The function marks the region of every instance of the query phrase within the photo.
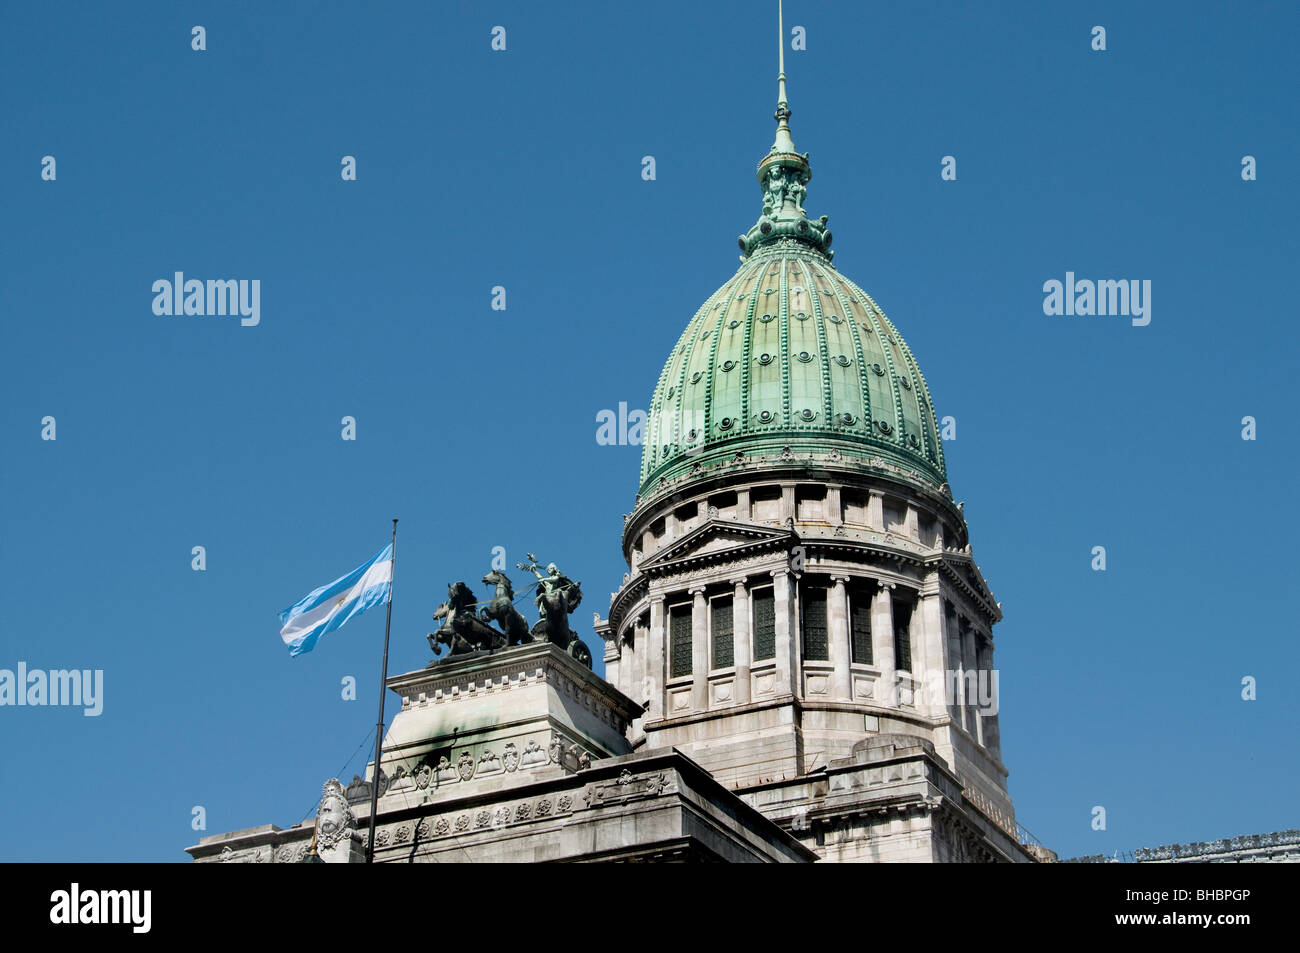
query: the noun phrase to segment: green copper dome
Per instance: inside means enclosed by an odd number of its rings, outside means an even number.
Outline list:
[[[901,336],[869,296],[832,266],[827,218],[810,221],[801,205],[811,173],[806,154],[798,154],[790,137],[782,71],[776,142],[757,170],[765,201],[760,219],[740,241],[743,261],[737,273],[701,306],[667,359],[651,402],[643,452],[641,495],[652,494],[658,486],[737,458],[801,459],[822,454],[849,466],[902,468],[917,480],[940,488],[946,481],[943,454],[932,400],[919,367]]]

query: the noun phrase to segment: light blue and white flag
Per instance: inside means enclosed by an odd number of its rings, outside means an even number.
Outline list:
[[[291,655],[296,656],[312,650],[322,635],[339,628],[354,617],[374,606],[387,603],[391,595],[393,562],[391,543],[369,561],[346,575],[312,592],[280,614],[282,622],[281,636]]]

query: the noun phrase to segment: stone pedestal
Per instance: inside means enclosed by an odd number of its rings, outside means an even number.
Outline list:
[[[384,741],[381,814],[390,800],[426,802],[444,797],[487,792],[517,783],[536,771],[574,772],[590,766],[592,760],[627,754],[631,749],[625,736],[630,722],[643,713],[640,706],[550,643],[538,642],[487,653],[447,658],[415,671],[390,677],[386,683],[401,699],[401,711],[394,717]],[[368,816],[372,762],[365,781],[356,780],[348,787],[348,798],[358,816]]]

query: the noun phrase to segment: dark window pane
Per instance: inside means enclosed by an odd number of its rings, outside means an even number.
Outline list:
[[[714,668],[723,668],[732,666],[734,661],[733,602],[731,597],[712,599],[712,618],[711,622],[713,651],[713,660],[712,664]]]
[[[692,607],[688,605],[673,607],[670,611],[670,666],[671,677],[692,675]]]
[[[912,671],[910,631],[911,605],[895,601],[893,605],[895,662],[896,669],[902,671]]]
[[[827,609],[827,591],[823,588],[810,587],[805,589],[802,608],[804,658],[810,660],[820,660],[824,661],[828,659]]]
[[[860,590],[854,592],[851,597],[851,635],[852,659],[853,663],[869,664],[873,662],[871,623],[871,593]]]
[[[775,658],[775,618],[773,589],[767,588],[755,591],[751,595],[753,606],[753,656],[756,661]]]

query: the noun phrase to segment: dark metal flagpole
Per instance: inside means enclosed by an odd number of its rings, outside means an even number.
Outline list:
[[[369,837],[366,855],[366,863],[373,863],[374,857],[378,799],[381,771],[382,749],[389,641],[393,588],[395,584],[396,542],[396,530],[398,520],[394,517],[391,550],[390,589],[387,607],[381,677],[379,689],[379,705],[376,729],[375,757],[370,804]]]

